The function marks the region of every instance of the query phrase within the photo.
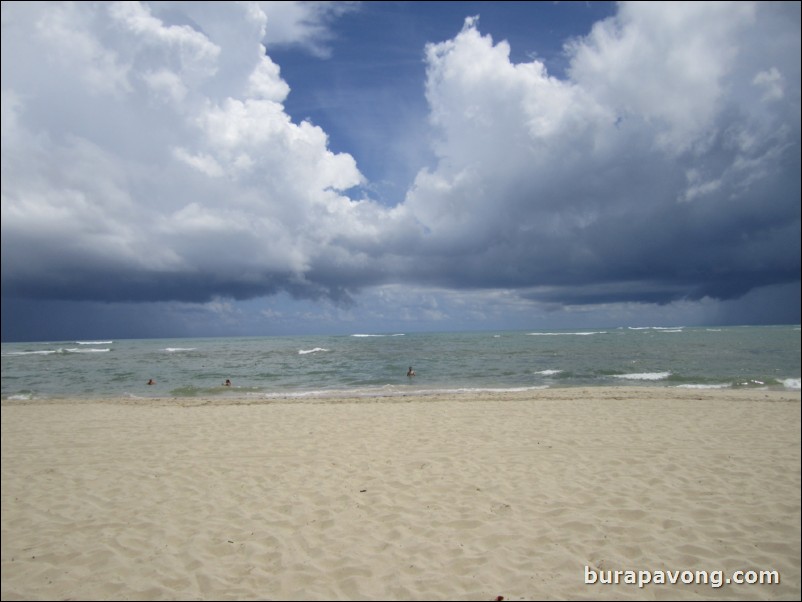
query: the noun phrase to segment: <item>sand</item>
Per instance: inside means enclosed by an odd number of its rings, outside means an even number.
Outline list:
[[[251,599],[302,600],[345,599],[488,600],[609,599],[800,599],[800,393],[795,392],[629,388],[595,388],[419,397],[251,401],[198,399],[2,402],[2,599],[218,600]],[[630,583],[600,584],[617,571],[681,571],[678,583],[638,585]],[[777,571],[779,585],[713,584],[717,570],[724,580],[740,571]],[[708,583],[682,583],[682,578],[700,580],[708,573]]]

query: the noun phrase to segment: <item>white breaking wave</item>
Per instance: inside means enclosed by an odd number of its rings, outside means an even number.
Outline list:
[[[654,372],[652,373],[637,373],[617,375],[613,375],[614,378],[617,378],[631,380],[644,380],[653,381],[662,380],[666,379],[671,376],[671,372]]]
[[[392,337],[405,336],[405,333],[399,333],[395,334],[353,334],[350,336],[359,338],[378,337]]]
[[[109,352],[110,348],[96,349],[93,348],[91,349],[69,348],[64,351],[71,353],[100,353]]]
[[[165,348],[164,351],[172,353],[175,352],[195,351],[197,348]]]
[[[687,384],[677,385],[676,389],[677,388],[692,389],[718,389],[731,388],[730,384],[721,383],[723,384]]]
[[[800,390],[801,386],[800,384],[801,378],[788,378],[790,379],[785,379],[781,381],[783,385],[786,389],[796,390]]]
[[[607,331],[593,331],[589,332],[557,332],[535,333],[527,333],[528,335],[533,336],[586,336],[600,334],[608,334]]]
[[[330,350],[324,348],[316,347],[317,348],[307,350],[303,350],[303,349],[298,351],[298,354],[303,355],[315,353],[320,352],[325,352]]]
[[[59,348],[60,349],[50,350],[24,351],[3,353],[3,357],[10,356],[44,355],[79,353],[103,353],[111,350],[107,348],[101,349],[92,349],[70,348],[65,349]]]
[[[412,396],[426,396],[448,394],[481,393],[496,393],[521,392],[550,389],[547,385],[535,386],[500,388],[491,387],[487,388],[483,387],[414,389],[406,387],[400,387],[389,385],[364,388],[350,389],[327,389],[291,392],[255,392],[247,396],[265,399],[297,399],[295,400],[330,398],[394,398]]]
[[[113,341],[76,341],[76,344],[83,345],[102,345],[113,344]]]
[[[550,376],[558,374],[564,371],[556,369],[547,369],[549,370],[545,370],[536,372],[534,373],[537,374],[545,376]]]

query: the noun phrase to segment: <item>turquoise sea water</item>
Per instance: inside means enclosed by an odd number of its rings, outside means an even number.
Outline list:
[[[675,328],[624,328],[589,330],[437,333],[401,333],[279,337],[73,341],[2,344],[2,399],[26,400],[63,397],[171,397],[230,396],[262,398],[291,397],[304,398],[335,395],[388,396],[448,391],[509,390],[587,386],[656,386],[660,387],[800,389],[800,326]],[[405,376],[410,365],[417,371],[414,379]],[[222,385],[229,378],[233,386]]]

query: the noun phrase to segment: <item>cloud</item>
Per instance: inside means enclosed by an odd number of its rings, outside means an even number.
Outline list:
[[[428,277],[456,286],[517,287],[532,296],[569,304],[636,300],[665,303],[680,299],[735,298],[755,287],[799,280],[799,76],[798,39],[786,31],[787,46],[762,47],[759,41],[777,28],[788,5],[766,8],[739,2],[737,8],[718,4],[658,5],[638,3],[623,5],[618,16],[596,25],[590,35],[566,45],[571,60],[568,80],[551,78],[542,63],[511,64],[508,45],[481,34],[473,18],[453,40],[429,46],[427,90],[432,122],[438,133],[438,167],[420,173],[404,205],[426,231],[417,247],[427,256]],[[788,78],[793,99],[759,90]]]
[[[469,18],[455,38],[426,47],[426,95],[436,163],[420,170],[404,201],[390,208],[353,192],[368,185],[353,155],[332,152],[326,131],[308,122],[294,122],[283,106],[291,91],[269,53],[274,45],[299,45],[325,57],[333,18],[354,7],[337,3],[130,3],[2,4],[2,285],[4,299],[217,303],[283,294],[306,299],[333,299],[347,307],[363,289],[399,285],[458,291],[517,291],[516,299],[552,307],[626,303],[664,304],[682,300],[735,299],[755,289],[798,281],[800,269],[800,86],[799,7],[794,3],[624,3],[613,17],[566,44],[567,77],[552,77],[542,62],[512,63],[509,45],[481,32],[481,19]],[[420,308],[437,320],[447,315],[436,302]]]
[[[704,133],[721,107],[721,101],[727,93],[728,79],[735,74],[736,61],[741,59],[738,38],[755,24],[756,6],[751,3],[730,3],[726,6],[701,2],[697,3],[674,3],[669,6],[640,5],[636,3],[622,4],[616,17],[595,24],[589,37],[568,46],[573,56],[570,76],[595,98],[626,118],[630,114],[655,126],[658,144],[676,152],[683,151]]]
[[[3,287],[20,295],[75,299],[200,301],[219,294],[245,299],[286,289],[314,296],[324,293],[319,284],[304,279],[313,254],[322,250],[350,219],[358,204],[341,193],[363,181],[352,156],[329,152],[325,132],[306,122],[294,124],[281,106],[289,90],[262,46],[264,16],[238,5],[218,5],[210,9],[174,6],[169,18],[193,24],[171,25],[157,17],[145,4],[62,5],[41,14],[3,10],[8,29],[24,23],[35,34],[31,42],[15,36],[8,44],[25,51],[38,75],[31,83],[58,81],[60,104],[13,78],[3,84],[3,148]],[[85,75],[98,71],[98,61],[106,71],[113,65],[116,84],[113,88],[87,88]],[[68,62],[73,79],[56,76],[65,66],[51,61],[61,46],[79,39],[85,49],[59,58]],[[228,41],[251,49],[231,58]],[[249,44],[242,43],[242,31],[252,34]]]
[[[269,46],[298,46],[321,58],[329,58],[331,51],[328,44],[334,36],[330,24],[342,15],[357,9],[359,2],[337,2],[263,1],[258,3],[269,17],[266,29],[266,41]]]

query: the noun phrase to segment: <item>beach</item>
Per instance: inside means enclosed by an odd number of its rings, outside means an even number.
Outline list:
[[[286,600],[361,599],[426,600],[684,599],[800,599],[800,392],[796,391],[638,387],[573,387],[538,390],[347,398],[207,398],[2,400],[2,599],[217,600],[266,599]],[[777,575],[780,583],[735,583]]]

